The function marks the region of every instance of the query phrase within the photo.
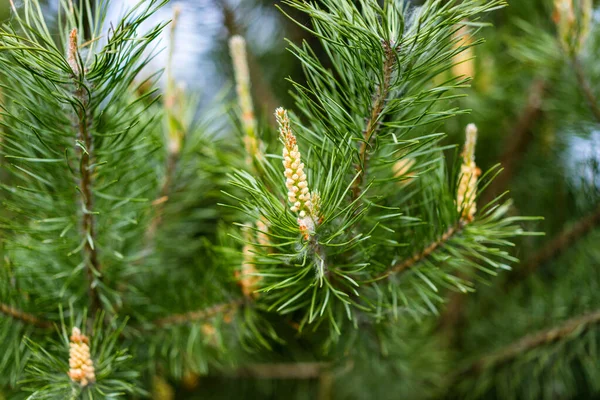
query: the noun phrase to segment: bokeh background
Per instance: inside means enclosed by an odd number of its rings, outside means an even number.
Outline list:
[[[495,26],[483,28],[478,34],[486,42],[472,50],[474,58],[462,71],[452,72],[473,76],[472,87],[461,90],[467,97],[455,100],[455,106],[472,110],[470,114],[450,119],[439,128],[448,134],[447,143],[461,143],[465,125],[471,122],[478,124],[480,135],[477,151],[478,163],[484,170],[502,161],[505,170],[483,197],[488,200],[508,189],[515,201],[514,214],[544,217],[526,228],[546,234],[527,238],[515,250],[515,256],[525,260],[533,258],[550,243],[571,227],[594,214],[600,199],[600,129],[590,112],[571,65],[566,61],[556,45],[552,0],[508,0],[509,6],[486,17]],[[280,105],[293,109],[287,76],[302,82],[300,66],[286,48],[286,38],[297,43],[306,39],[318,51],[318,43],[277,9],[275,0],[173,0],[155,16],[155,21],[171,19],[175,5],[181,9],[174,53],[174,76],[187,90],[200,93],[202,99],[198,113],[199,117],[224,97],[233,101],[233,79],[227,43],[231,35],[240,34],[247,38],[255,103],[262,126],[273,124],[272,111]],[[182,398],[209,398],[218,391],[223,398],[244,392],[246,398],[273,398],[294,392],[294,398],[315,398],[319,393],[319,381],[273,382],[206,377],[176,388]],[[482,287],[468,299],[467,312],[453,338],[456,351],[471,352],[483,342],[478,340],[477,325],[469,322],[481,315],[492,316],[508,312],[509,306],[485,301],[496,294],[495,289]],[[581,244],[569,242],[570,256],[557,263],[550,263],[534,271],[543,277],[549,288],[568,271],[571,259],[593,253],[590,263],[600,260],[592,242]],[[581,59],[592,90],[600,94],[600,65],[595,59],[600,52],[598,29],[594,28],[581,53]],[[109,20],[113,20],[138,0],[112,0]],[[166,66],[166,50],[150,63],[148,73]],[[5,20],[10,16],[9,0],[0,0],[0,19]],[[595,4],[593,25],[597,26],[600,19],[599,4]],[[56,0],[46,2],[49,16],[56,8]],[[543,314],[547,304],[531,310]],[[582,389],[584,398],[592,398],[592,393]],[[477,308],[478,301],[487,305],[485,310]],[[302,22],[307,22],[307,17],[295,15]],[[162,42],[164,48],[168,41],[166,35]],[[525,305],[527,295],[520,294]]]

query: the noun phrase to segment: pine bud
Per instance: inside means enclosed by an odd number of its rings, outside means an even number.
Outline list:
[[[181,151],[186,131],[181,126],[181,118],[183,109],[183,105],[185,101],[185,86],[174,81],[171,81],[165,96],[165,106],[167,121],[167,146],[168,154],[174,157],[178,156]]]
[[[458,211],[462,213],[460,218],[464,221],[472,221],[476,212],[477,181],[481,172],[475,163],[475,149],[477,137],[477,127],[473,124],[469,124],[466,129],[466,140],[462,154],[463,162],[462,162],[456,202]]]
[[[254,156],[258,154],[258,141],[256,137],[256,122],[250,88],[251,84],[246,48],[246,42],[244,38],[238,35],[231,37],[229,44],[230,52],[232,59],[238,101],[242,114],[242,124],[245,135],[244,140],[247,152],[250,156]]]
[[[74,327],[70,338],[69,363],[69,376],[73,382],[78,382],[83,387],[87,386],[90,383],[95,382],[95,371],[90,353],[89,342],[89,338],[81,333],[79,328]]]
[[[478,132],[477,126],[471,123],[467,125],[466,130],[466,137],[463,151],[462,155],[464,164],[475,164],[475,151]]]
[[[321,201],[321,197],[319,192],[315,190],[312,194],[310,200],[310,204],[311,214],[317,221],[319,223],[321,222],[320,215]]]
[[[562,46],[569,52],[576,54],[580,51],[589,33],[592,19],[592,15],[593,9],[592,4],[592,0],[581,0],[576,2],[577,8],[575,6],[573,0],[554,0],[554,6],[553,19],[557,27],[558,38]]]
[[[416,162],[414,158],[402,158],[395,163],[392,168],[393,169],[394,177],[401,180],[398,183],[403,186],[407,185],[413,180],[412,176],[408,175],[410,171]]]
[[[583,46],[590,32],[593,18],[593,7],[592,0],[581,0],[580,7],[579,39],[579,50]]]
[[[184,99],[184,88],[176,82],[173,76],[173,60],[175,52],[176,34],[182,7],[176,4],[173,8],[173,16],[171,26],[169,43],[166,69],[167,75],[166,91],[164,97],[164,105],[167,119],[167,149],[170,156],[176,156],[180,153],[185,132],[181,129],[181,125],[178,120],[181,116]]]
[[[474,77],[475,73],[475,68],[474,53],[472,45],[473,39],[469,29],[466,25],[462,25],[455,34],[456,41],[454,46],[456,50],[461,47],[465,47],[460,52],[454,55],[453,60],[452,72],[454,76],[458,77],[462,76],[465,77]]]
[[[173,6],[173,17],[171,23],[171,39],[173,39],[178,26],[179,18],[181,14],[181,7],[178,3]]]
[[[319,219],[320,196],[316,193],[311,195],[298,146],[296,137],[292,131],[287,111],[282,108],[278,108],[275,113],[277,121],[279,125],[280,138],[284,145],[283,156],[284,175],[286,180],[286,187],[288,191],[288,200],[291,205],[290,210],[298,215],[298,224],[303,235],[306,239],[315,229],[316,223]]]
[[[80,74],[80,67],[78,57],[78,30],[75,28],[70,31],[69,40],[67,56],[67,60],[69,65],[73,71],[74,75],[79,76]]]

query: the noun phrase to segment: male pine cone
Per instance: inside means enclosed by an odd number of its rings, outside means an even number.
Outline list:
[[[80,329],[75,326],[72,330],[72,334],[70,337],[69,364],[69,370],[68,374],[72,381],[78,383],[83,387],[84,387],[91,383],[95,382],[95,369],[91,357],[89,345],[89,338],[81,333]]]

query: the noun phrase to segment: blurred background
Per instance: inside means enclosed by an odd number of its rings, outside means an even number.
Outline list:
[[[600,65],[596,58],[600,52],[598,3],[593,4],[592,27],[578,54],[583,79],[559,47],[553,0],[508,0],[509,6],[486,17],[494,26],[484,28],[475,36],[486,41],[473,49],[468,60],[449,73],[472,76],[472,87],[461,90],[467,97],[455,99],[456,106],[472,110],[470,114],[450,119],[438,129],[448,134],[447,143],[461,143],[467,123],[474,122],[479,126],[480,137],[477,149],[477,161],[483,171],[501,162],[505,170],[482,196],[482,204],[509,189],[515,201],[514,214],[540,216],[543,220],[533,222],[526,228],[546,234],[526,238],[513,253],[524,262],[492,287],[478,287],[477,295],[450,300],[449,310],[458,305],[462,313],[442,315],[441,324],[449,326],[451,348],[459,354],[474,354],[490,343],[508,342],[537,325],[527,320],[548,321],[558,315],[576,314],[576,309],[585,309],[598,299],[560,285],[573,270],[595,284],[599,284],[597,263],[600,259],[595,227],[600,224],[600,120],[590,105],[589,94],[600,95]],[[263,125],[273,125],[272,110],[281,105],[293,109],[287,77],[303,82],[301,67],[286,49],[286,38],[296,43],[306,39],[318,51],[319,43],[281,13],[275,0],[173,0],[148,23],[172,18],[175,5],[181,9],[174,52],[174,78],[191,91],[199,92],[202,98],[198,115],[214,106],[214,100],[223,95],[233,101],[233,79],[227,41],[232,34],[241,34],[247,39],[255,104]],[[276,381],[192,377],[190,381],[174,388],[182,398],[226,398],[242,392],[246,398],[315,398],[322,393],[323,379]],[[137,0],[112,0],[110,18],[114,20]],[[582,398],[593,398],[599,393],[584,381],[575,392]],[[167,52],[163,50],[149,66],[153,70],[164,68]],[[491,300],[500,293],[507,294],[505,282],[511,281],[510,301],[499,303]],[[8,0],[0,0],[0,18],[6,20],[10,16]],[[45,3],[51,14],[57,2],[49,0]],[[485,327],[477,322],[485,317],[489,321]],[[306,16],[294,15],[302,22],[307,22]],[[162,48],[169,42],[165,35]],[[356,383],[346,382],[350,389]],[[395,379],[392,370],[388,378]]]

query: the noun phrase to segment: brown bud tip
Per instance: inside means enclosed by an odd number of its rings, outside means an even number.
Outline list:
[[[71,30],[69,37],[69,43],[67,56],[67,60],[72,70],[75,75],[79,75],[80,71],[79,70],[79,66],[77,58],[78,50],[78,30],[75,28]]]
[[[176,29],[181,12],[181,6],[178,4],[177,4],[173,6],[173,10],[172,29],[174,30]]]

